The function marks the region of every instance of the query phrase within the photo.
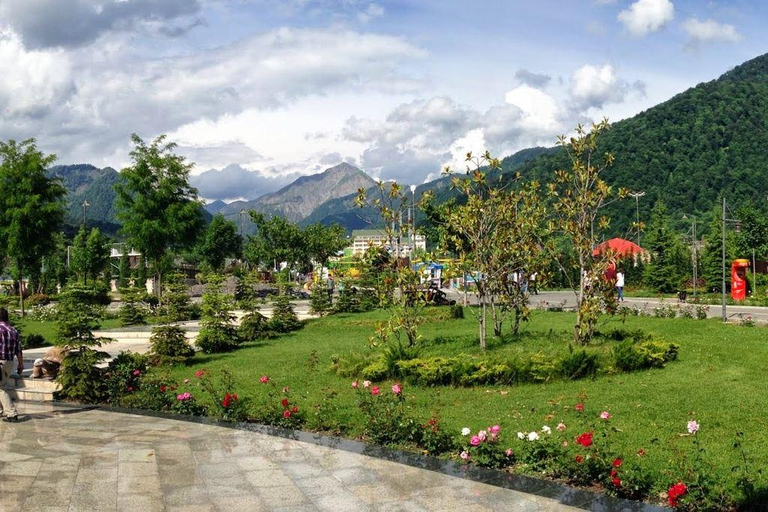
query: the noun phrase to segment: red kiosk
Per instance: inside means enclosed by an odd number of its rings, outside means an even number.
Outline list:
[[[731,295],[734,300],[743,300],[746,298],[747,286],[747,279],[746,281],[747,270],[750,266],[749,260],[745,259],[738,259],[733,261],[731,272]]]

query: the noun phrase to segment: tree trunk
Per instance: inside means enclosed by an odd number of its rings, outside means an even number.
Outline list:
[[[23,287],[23,277],[20,273],[19,282],[19,289],[20,305],[22,319],[25,315],[24,292]]]
[[[581,346],[584,342],[583,333],[583,307],[585,288],[585,274],[584,276],[585,260],[584,256],[580,251],[579,258],[579,289],[577,301],[577,321],[574,334],[576,343]]]
[[[481,300],[482,304],[479,319],[479,329],[480,345],[483,350],[487,349],[486,348],[486,304],[485,297],[482,297]]]

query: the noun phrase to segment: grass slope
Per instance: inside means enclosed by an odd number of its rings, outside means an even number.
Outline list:
[[[594,380],[564,381],[508,387],[452,388],[446,387],[420,388],[405,384],[407,401],[425,420],[437,414],[447,428],[457,432],[466,425],[474,430],[499,423],[511,444],[516,431],[531,431],[563,421],[572,437],[586,430],[603,409],[612,415],[611,424],[618,430],[612,438],[616,448],[626,459],[634,458],[641,447],[647,452],[642,464],[659,475],[661,481],[675,482],[680,473],[678,451],[691,453],[691,439],[683,435],[688,419],[697,419],[703,426],[697,438],[706,449],[705,463],[729,493],[738,475],[730,469],[739,463],[740,455],[732,447],[737,432],[745,432],[745,443],[752,468],[768,467],[768,431],[764,412],[768,407],[768,396],[765,392],[765,362],[768,358],[768,329],[723,325],[713,320],[664,319],[632,317],[623,326],[618,319],[601,328],[640,329],[680,345],[680,360],[662,369],[600,377]],[[359,435],[363,419],[348,380],[333,373],[329,369],[332,357],[354,350],[365,351],[376,322],[387,317],[382,311],[367,314],[334,316],[310,322],[302,331],[260,344],[252,344],[234,353],[196,356],[191,367],[178,367],[173,371],[178,380],[189,377],[198,369],[230,369],[238,383],[238,392],[252,395],[259,394],[259,376],[267,374],[280,386],[287,385],[300,396],[300,405],[308,411],[335,390],[338,394],[335,415],[348,426],[347,435]],[[541,351],[548,353],[565,350],[574,320],[573,314],[534,312],[521,341],[508,344],[492,344],[492,352]],[[471,336],[477,326],[471,315],[465,319],[426,323],[421,330],[426,340],[439,336]],[[455,353],[480,354],[480,350],[465,344],[446,348],[431,346],[424,353],[434,353],[438,349]],[[583,399],[587,413],[579,416],[572,407]]]

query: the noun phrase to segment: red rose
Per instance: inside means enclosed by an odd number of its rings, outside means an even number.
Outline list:
[[[581,445],[585,447],[590,447],[593,443],[593,434],[592,432],[588,432],[582,434],[576,438],[576,442]]]
[[[166,392],[166,388],[167,389],[165,385],[161,385],[160,388],[159,388],[161,392]]]
[[[610,474],[612,478],[616,478],[618,474],[618,472],[616,470],[612,470]]]
[[[298,413],[299,411],[298,407],[296,406],[295,405],[292,409],[293,414],[294,413]]]
[[[284,418],[289,418],[291,415],[291,411],[289,410],[285,410],[283,414]]]
[[[637,453],[638,456],[643,456],[647,454],[643,448],[640,448]]]
[[[285,399],[285,398],[281,400],[281,403],[283,407],[288,407],[289,403],[288,399]]]
[[[621,466],[623,462],[621,458],[617,458],[613,461],[612,465],[617,468]]]
[[[575,407],[576,411],[578,411],[580,412],[584,410],[584,406],[583,403],[577,403]]]
[[[584,459],[583,458],[581,455],[577,455],[575,459],[578,464],[582,463]]]
[[[672,485],[667,492],[668,496],[668,504],[673,507],[677,506],[678,499],[687,493],[687,486],[681,481],[676,484]]]
[[[613,479],[612,477],[612,482],[615,487],[620,487],[621,485],[621,480],[615,477]]]

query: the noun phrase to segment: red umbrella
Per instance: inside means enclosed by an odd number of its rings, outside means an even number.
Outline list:
[[[596,256],[602,253],[609,251],[619,257],[624,257],[646,252],[641,247],[631,241],[619,238],[613,238],[598,245],[593,251],[593,255]]]

